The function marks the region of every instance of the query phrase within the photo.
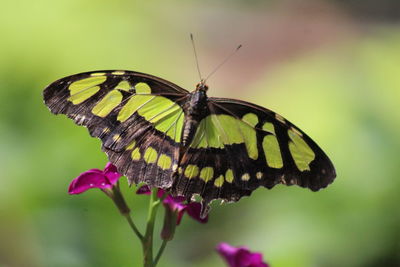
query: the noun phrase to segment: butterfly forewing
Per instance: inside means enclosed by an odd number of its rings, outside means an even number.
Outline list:
[[[183,125],[184,114],[180,103],[184,100],[188,92],[178,86],[156,77],[141,73],[126,71],[98,71],[74,75],[58,80],[47,87],[44,92],[44,99],[46,104],[54,114],[63,113],[73,119],[77,124],[86,126],[92,136],[100,138],[103,144],[103,149],[108,155],[111,161],[118,167],[119,171],[127,176],[131,182],[138,183],[144,181],[152,185],[167,188],[172,184],[172,168],[177,165],[180,137]]]

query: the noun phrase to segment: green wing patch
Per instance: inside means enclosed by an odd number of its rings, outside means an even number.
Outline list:
[[[253,125],[242,119],[242,120],[226,114],[211,114],[202,120],[197,130],[193,141],[190,147],[199,148],[204,148],[208,147],[217,148],[223,148],[227,145],[238,144],[244,143],[248,152],[249,158],[257,159],[258,155],[258,151],[256,147],[256,132]]]

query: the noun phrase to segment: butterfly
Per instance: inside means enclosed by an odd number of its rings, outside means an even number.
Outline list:
[[[99,138],[102,143],[102,149],[107,154],[109,159],[130,182],[136,184],[144,182],[150,186],[166,189],[174,195],[184,196],[190,199],[195,196],[200,196],[205,207],[215,198],[230,202],[238,201],[241,197],[250,195],[259,185],[270,189],[277,184],[296,185],[316,191],[329,185],[334,179],[336,175],[333,164],[317,144],[300,129],[277,113],[257,105],[235,99],[207,97],[208,87],[203,80],[190,92],[166,80],[144,73],[122,70],[110,70],[81,73],[63,78],[52,83],[43,91],[44,101],[53,114],[65,114],[79,125],[87,126],[91,136]]]

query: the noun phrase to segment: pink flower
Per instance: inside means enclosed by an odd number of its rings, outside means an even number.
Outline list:
[[[253,253],[249,251],[246,247],[234,247],[226,243],[220,243],[216,248],[219,253],[225,260],[228,264],[229,267],[268,267],[269,265],[263,262],[261,253]]]
[[[91,188],[108,189],[112,188],[116,184],[118,180],[122,175],[118,172],[116,167],[111,163],[107,163],[104,170],[95,169],[91,169],[81,174],[71,182],[68,191],[69,194],[79,194],[84,192]]]
[[[208,220],[208,216],[203,219],[200,216],[201,204],[196,202],[192,202],[187,204],[182,203],[187,199],[180,196],[174,197],[168,194],[163,201],[164,206],[170,210],[177,213],[177,219],[176,224],[179,225],[183,216],[185,212],[191,217],[196,220],[202,223],[206,223]],[[147,194],[147,195],[151,194],[151,190],[147,185],[143,185],[137,190],[137,194]],[[157,193],[158,198],[162,198],[166,191],[162,189],[158,189],[158,195]]]

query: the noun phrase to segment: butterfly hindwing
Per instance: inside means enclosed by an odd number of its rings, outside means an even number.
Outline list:
[[[331,162],[321,149],[301,130],[278,114],[266,109],[243,101],[220,98],[210,98],[208,104],[210,112],[200,123],[191,146],[186,152],[181,161],[182,170],[175,181],[175,189],[177,193],[186,195],[199,194],[207,201],[218,198],[234,201],[238,200],[241,196],[248,195],[259,186],[270,188],[279,183],[290,185],[295,184],[315,191],[325,187],[332,182],[336,174]],[[207,180],[203,179],[200,174],[205,168],[212,168],[214,174]],[[188,167],[197,166],[196,171],[185,173]]]

